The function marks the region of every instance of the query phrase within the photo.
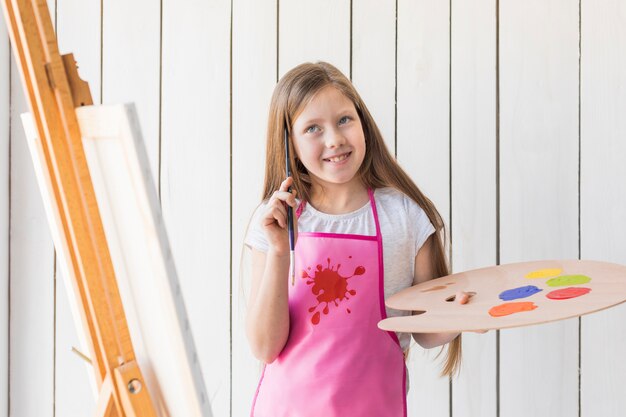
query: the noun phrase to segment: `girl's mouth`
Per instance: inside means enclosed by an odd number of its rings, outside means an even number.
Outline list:
[[[323,159],[324,161],[329,162],[335,163],[339,163],[345,160],[350,156],[352,152],[348,152],[346,153],[329,158]]]

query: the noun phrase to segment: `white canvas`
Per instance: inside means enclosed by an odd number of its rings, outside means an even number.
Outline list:
[[[212,417],[209,399],[207,395],[189,323],[164,225],[157,194],[134,106],[129,105],[87,106],[76,110],[83,138],[83,144],[129,328],[137,360],[160,417]],[[44,178],[40,183],[52,229],[60,230],[60,223],[48,191],[43,192],[51,183]],[[36,144],[36,132],[32,127],[26,127],[27,134]],[[58,252],[65,252],[59,245],[58,232],[53,231],[53,237]],[[40,158],[33,153],[36,171],[45,171],[39,162]],[[67,257],[60,253],[60,261],[65,265]],[[76,322],[80,325],[74,306]]]

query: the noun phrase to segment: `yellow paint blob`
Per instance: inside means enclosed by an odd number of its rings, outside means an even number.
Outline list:
[[[533,271],[525,275],[525,278],[532,279],[536,279],[556,277],[562,273],[562,269],[558,268],[552,268],[550,269],[544,269]]]

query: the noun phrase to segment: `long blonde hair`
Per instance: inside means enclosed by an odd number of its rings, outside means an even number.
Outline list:
[[[278,189],[285,176],[284,162],[285,158],[284,140],[285,126],[289,132],[296,118],[317,92],[329,85],[333,86],[353,102],[363,127],[366,149],[364,159],[358,172],[365,186],[373,189],[385,187],[392,187],[406,194],[422,208],[437,231],[434,241],[432,260],[435,277],[447,276],[450,272],[445,254],[446,242],[446,229],[441,216],[430,199],[427,198],[399,165],[386,147],[381,133],[365,104],[352,84],[337,68],[325,62],[299,64],[283,76],[275,87],[270,106],[268,122],[265,178],[264,183],[263,200],[269,199],[274,191]],[[296,157],[292,142],[290,140],[290,163],[292,168],[293,186],[298,192],[298,196],[305,201],[310,201],[311,193],[311,180],[305,167]],[[461,335],[450,342],[441,375],[453,376],[458,370],[461,358]]]

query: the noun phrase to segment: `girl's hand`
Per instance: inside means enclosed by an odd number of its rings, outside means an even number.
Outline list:
[[[467,304],[469,301],[470,297],[474,295],[474,293],[470,293],[458,291],[455,296],[455,300],[460,304]],[[470,332],[483,334],[487,332],[487,330],[475,330]]]
[[[292,189],[292,193],[288,193],[288,188],[292,185],[293,179],[289,177],[281,183],[279,190],[275,191],[269,201],[265,211],[261,219],[261,225],[266,234],[271,251],[279,255],[288,255],[290,251],[287,220],[287,206],[291,206],[294,210],[294,239],[297,234],[297,221],[295,221],[296,200],[295,199],[296,191]]]

